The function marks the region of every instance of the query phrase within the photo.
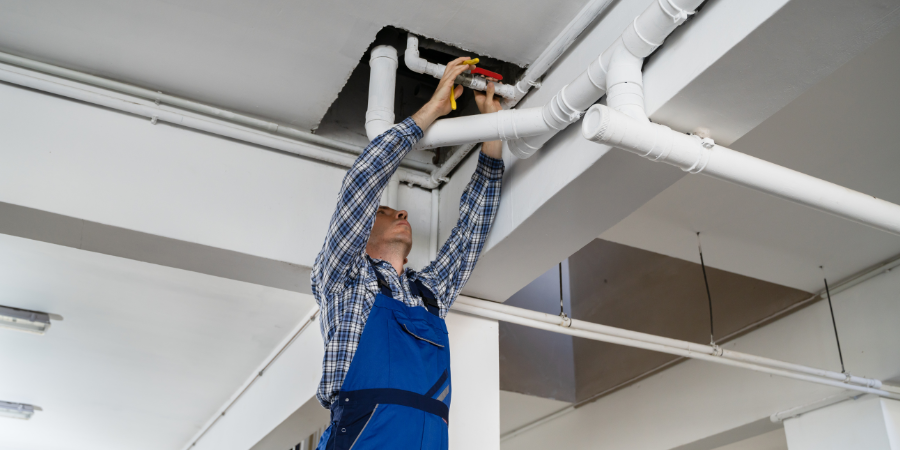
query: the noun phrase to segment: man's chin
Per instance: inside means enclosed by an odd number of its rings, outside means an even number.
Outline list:
[[[392,242],[397,244],[401,244],[411,248],[412,244],[412,238],[411,233],[407,232],[398,233],[393,237]]]

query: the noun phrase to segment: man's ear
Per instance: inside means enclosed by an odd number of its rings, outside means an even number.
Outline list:
[[[404,258],[404,264],[405,266],[408,262],[408,258]]]

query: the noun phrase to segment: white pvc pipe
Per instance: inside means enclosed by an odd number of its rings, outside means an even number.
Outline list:
[[[407,67],[414,72],[430,75],[435,78],[442,79],[446,66],[442,64],[431,63],[420,57],[418,49],[418,38],[414,35],[410,33],[407,38],[407,48],[404,55],[404,60]],[[473,89],[481,91],[485,91],[487,87],[487,83],[484,77],[479,76],[468,73],[463,73],[456,77],[455,83]],[[495,95],[507,98],[511,98],[515,96],[515,88],[511,85],[495,82]]]
[[[527,94],[531,87],[536,86],[541,78],[546,72],[596,18],[605,11],[613,0],[590,0],[577,14],[527,69],[515,86],[515,96],[503,102],[506,108],[512,108]]]
[[[397,50],[390,46],[382,45],[376,47],[372,50],[369,64],[370,70],[368,97],[368,105],[366,115],[365,130],[370,141],[394,126],[394,108],[396,77],[396,71],[398,64]]]
[[[658,0],[651,3],[646,10],[633,21],[616,41],[591,63],[585,71],[553,97],[545,108],[545,116],[554,120],[550,133],[507,142],[510,151],[520,159],[529,158],[557,133],[579,119],[582,112],[600,99],[611,88],[616,97],[613,101],[616,107],[637,118],[643,115],[643,96],[641,87],[624,85],[626,83],[640,84],[640,74],[633,73],[636,66],[639,71],[642,60],[660,46],[667,36],[686,20],[704,0]],[[614,55],[617,64],[623,64],[622,73],[624,77],[615,76],[610,83],[607,71],[612,69]],[[622,55],[623,50],[631,55]]]
[[[527,69],[515,86],[514,98],[505,98],[502,105],[507,109],[512,109],[529,91],[532,87],[539,86],[539,81],[546,72],[571,45],[586,28],[611,4],[612,0],[590,0],[544,50],[538,57]],[[438,183],[444,182],[449,174],[474,147],[478,145],[477,143],[462,144],[442,166],[432,172],[432,180]],[[510,141],[509,142],[523,142],[532,138],[523,138]],[[547,134],[533,137],[546,136]]]
[[[415,145],[414,149],[424,149],[496,140],[507,140],[536,135],[545,134],[551,129],[543,117],[542,108],[527,108],[514,110],[503,110],[493,113],[465,116],[435,121],[425,132],[423,136]]]
[[[625,337],[633,333],[640,335],[644,334],[573,320],[569,326],[560,318],[541,320],[541,313],[510,307],[505,311],[486,304],[494,302],[481,301],[469,298],[460,297],[455,302],[454,309],[461,312],[544,330],[583,338],[702,360],[784,377],[845,389],[849,389],[895,399],[900,399],[900,395],[863,385],[853,384],[811,374],[821,370],[803,367],[807,372],[799,372],[726,358],[719,352],[712,354],[691,349],[695,346],[702,348],[707,346],[648,335],[656,339],[678,342],[678,346],[672,346],[654,342]],[[601,329],[617,334],[599,333],[597,329]],[[866,384],[873,385],[876,380],[867,380]]]
[[[155,91],[40,62],[5,53],[0,52],[0,62],[65,79],[147,100],[169,105],[192,112],[283,135],[302,141],[325,147],[359,155],[363,151],[362,147],[353,145],[316,135],[312,133],[203,104]]]
[[[755,356],[708,345],[689,342],[587,322],[575,319],[564,320],[559,316],[514,307],[498,303],[464,297],[460,297],[456,302],[480,308],[521,317],[563,327],[577,329],[649,343],[661,345],[691,352],[720,356],[724,358],[781,369],[793,371],[873,388],[882,388],[882,383],[877,380],[803,366],[763,357]]]
[[[638,121],[602,105],[595,105],[588,111],[582,126],[582,136],[592,141],[620,148],[654,161],[665,162],[692,173],[699,173],[747,187],[900,236],[900,206],[727,148],[715,145],[711,141],[680,133],[658,124]]]
[[[206,117],[166,106],[160,106],[145,100],[67,80],[61,80],[56,77],[0,63],[0,80],[13,84],[149,118],[151,123],[162,121],[294,154],[345,167],[350,167],[357,157],[348,154],[322,148],[309,143],[295,141],[284,137]],[[432,183],[428,175],[403,169],[398,172],[402,181],[412,184],[425,185]]]

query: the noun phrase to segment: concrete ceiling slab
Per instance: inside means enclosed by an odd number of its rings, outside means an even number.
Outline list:
[[[380,29],[390,24],[482,54],[524,66],[530,64],[581,8],[586,0],[567,0],[532,3],[525,7],[515,0],[500,0],[488,3],[463,0],[420,2],[412,0],[340,1],[239,0],[219,1],[126,0],[122,1],[2,0],[0,6],[0,50],[130,83],[307,129],[315,128]]]
[[[64,316],[43,336],[0,329],[0,353],[5,358],[0,370],[0,399],[38,405],[45,409],[28,421],[0,419],[0,447],[28,450],[47,449],[145,449],[180,448],[214,414],[315,304],[307,295],[0,234],[0,304],[50,312]]]

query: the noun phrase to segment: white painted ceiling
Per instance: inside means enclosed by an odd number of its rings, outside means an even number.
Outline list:
[[[752,190],[700,175],[691,175],[681,179],[600,237],[604,239],[699,263],[696,232],[701,232],[705,262],[710,266],[810,292],[822,290],[824,274],[833,282],[900,254],[900,237],[813,210]],[[897,138],[897,124],[900,118],[896,105],[900,104],[900,89],[896,89],[896,80],[900,79],[900,29],[897,29],[811,88],[785,107],[731,145],[736,150],[896,203],[900,203],[900,142]]]
[[[551,2],[529,2],[526,8],[517,0],[496,0],[489,2],[466,0],[419,1],[413,0],[342,0],[324,1],[302,0],[121,0],[113,2],[98,0],[0,0],[0,50],[166,92],[308,129],[315,128],[380,29],[389,24],[473,51],[524,66],[529,65],[585,4],[587,0],[559,0]]]
[[[311,296],[4,235],[0,235],[0,304],[61,314],[65,320],[53,323],[46,335],[41,336],[0,328],[0,399],[37,405],[45,409],[27,421],[0,418],[0,448],[7,450],[89,449],[180,449],[257,368],[314,305]]]

